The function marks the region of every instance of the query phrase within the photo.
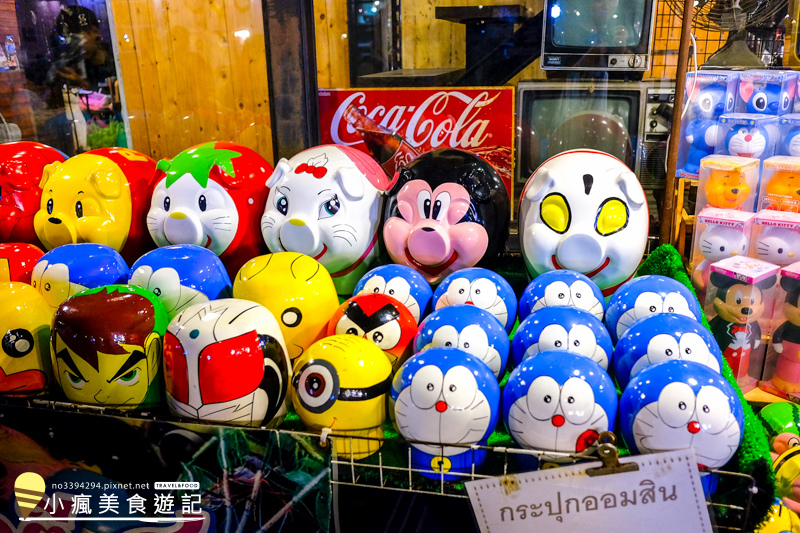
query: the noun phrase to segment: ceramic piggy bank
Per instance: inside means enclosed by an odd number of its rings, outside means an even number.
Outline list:
[[[389,180],[381,167],[366,154],[349,147],[334,145],[322,145],[301,152],[288,160],[282,159],[267,182],[270,192],[261,222],[263,237],[272,252],[290,251],[306,254],[317,260],[329,271],[340,295],[349,296],[360,278],[367,272],[369,265],[377,255],[378,230],[383,208],[383,195],[390,185]]]
[[[432,285],[438,283],[454,271],[474,266],[492,268],[504,248],[508,233],[510,207],[507,192],[496,170],[482,158],[465,151],[453,149],[441,149],[425,153],[399,172],[397,183],[391,191],[398,191],[387,200],[386,217],[383,233],[384,241],[389,254],[395,263],[409,266],[420,272]]]
[[[34,245],[25,243],[5,243],[0,245],[0,281],[21,282],[31,284],[31,275],[36,264],[43,255],[42,251]]]
[[[433,305],[435,310],[446,306],[463,304],[472,305],[488,311],[499,320],[507,332],[511,331],[516,320],[517,308],[516,296],[510,284],[499,274],[483,268],[468,268],[450,274],[438,287],[434,294]]]
[[[520,320],[524,320],[532,312],[545,307],[573,307],[587,311],[591,313],[600,320],[604,318],[605,306],[605,300],[599,287],[587,277],[580,273],[568,270],[553,270],[537,276],[525,289],[519,303],[518,312]]]
[[[158,162],[157,183],[153,191],[147,219],[147,227],[152,238],[159,247],[175,244],[193,244],[207,248],[219,256],[232,278],[247,260],[267,251],[260,237],[260,211],[266,200],[268,191],[264,186],[272,171],[270,164],[254,151],[244,146],[228,142],[209,142],[184,150],[171,160],[162,160]]]
[[[108,245],[121,253],[126,262],[131,263],[149,249],[153,248],[152,241],[145,231],[146,214],[155,172],[155,162],[145,155],[128,149],[118,148],[102,148],[75,156],[62,163],[54,163],[45,167],[40,183],[42,194],[40,208],[34,218],[34,227],[39,240],[48,250],[64,244],[88,242]]]
[[[530,274],[534,277],[551,270],[568,269],[586,274],[607,296],[632,276],[639,264],[646,246],[649,223],[647,203],[643,190],[636,176],[626,165],[609,154],[591,150],[574,150],[559,154],[543,163],[527,182],[520,199],[520,239],[523,255]]]
[[[354,290],[353,295],[371,293],[382,293],[393,297],[405,306],[411,313],[418,324],[430,311],[433,292],[430,286],[422,275],[407,265],[381,265],[369,271],[359,281]]]
[[[60,151],[38,142],[23,141],[11,143],[0,144],[0,242],[18,242],[41,246],[34,228],[33,218],[39,209],[42,190],[39,186],[44,168],[51,163],[62,162],[67,158]]]

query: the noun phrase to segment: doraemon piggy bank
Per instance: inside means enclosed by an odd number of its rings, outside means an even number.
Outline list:
[[[383,195],[390,185],[389,180],[382,168],[369,156],[350,147],[335,145],[322,145],[300,152],[289,160],[281,159],[266,185],[271,188],[261,220],[262,237],[272,252],[288,251],[306,254],[317,260],[329,271],[340,295],[349,296],[360,278],[367,272],[369,265],[377,255],[378,231],[383,209]]]
[[[632,378],[621,396],[619,407],[621,429],[625,442],[633,453],[645,454],[689,448],[693,449],[699,465],[710,468],[719,468],[726,464],[738,449],[743,433],[743,410],[739,399],[731,386],[718,372],[693,361],[665,361],[648,367]]]
[[[44,255],[42,251],[34,245],[25,243],[4,243],[0,245],[0,281],[22,282],[30,284],[33,270],[36,264],[39,260]]]
[[[412,341],[417,330],[417,325],[411,313],[397,300],[385,294],[373,293],[354,296],[344,302],[333,314],[327,326],[327,335],[355,335],[371,341],[384,351],[394,369],[398,368],[412,352]]]
[[[611,339],[602,322],[590,313],[581,309],[565,307],[546,307],[532,313],[519,325],[512,342],[512,350],[515,367],[529,357],[544,351],[567,351],[590,358],[606,371],[611,361],[613,350]]]
[[[163,247],[147,253],[134,263],[129,272],[129,284],[149,290],[159,297],[171,319],[189,306],[223,298],[230,298],[232,294],[232,284],[227,272],[219,257],[209,250],[195,245],[186,244]]]
[[[772,145],[774,145],[774,139],[771,140],[767,127],[758,125],[753,122],[752,124],[746,124],[736,125],[730,129],[725,138],[725,150],[729,155],[743,157],[761,159],[765,150],[772,151]]]
[[[369,271],[359,281],[354,290],[353,295],[372,293],[381,293],[386,294],[394,298],[404,305],[411,313],[417,324],[429,313],[433,296],[433,291],[423,276],[409,266],[392,264],[377,267]]]
[[[70,298],[60,305],[53,320],[51,343],[55,377],[69,401],[123,410],[141,409],[157,407],[161,404],[163,382],[162,369],[162,344],[168,321],[167,315],[160,301],[149,291],[126,285],[110,285],[86,290]]]
[[[0,287],[0,330],[2,334],[0,344],[0,396],[32,396],[45,391],[52,382],[52,367],[49,348],[50,328],[53,313],[39,293],[28,284],[16,282],[1,282]]]
[[[591,313],[600,320],[604,318],[605,306],[605,299],[601,291],[596,284],[583,274],[568,270],[552,270],[536,277],[525,289],[520,300],[518,309],[519,319],[523,320],[532,312],[545,307],[573,307],[587,311]]]
[[[506,331],[495,317],[485,310],[474,306],[457,304],[436,310],[422,322],[414,340],[414,353],[419,352],[431,347],[456,347],[484,362],[498,379],[502,378],[506,367],[510,346]]]
[[[387,200],[386,217],[383,234],[387,251],[395,263],[410,266],[419,272],[432,284],[438,283],[452,272],[474,266],[491,268],[503,251],[508,234],[510,208],[508,195],[497,171],[481,157],[462,150],[452,149],[440,149],[423,154],[399,172],[397,183],[392,190],[397,192]]]
[[[647,202],[642,188],[636,176],[626,165],[609,154],[591,150],[574,150],[559,154],[543,163],[529,179],[521,195],[519,227],[521,248],[530,274],[534,277],[551,270],[569,269],[586,274],[607,296],[633,275],[641,260],[646,244],[649,224]]]
[[[461,479],[457,474],[470,472],[473,466],[480,467],[486,456],[485,449],[470,449],[470,445],[483,444],[494,429],[499,415],[500,391],[496,378],[485,363],[457,348],[437,347],[422,351],[408,360],[395,375],[391,391],[391,403],[398,432],[411,442],[411,466],[425,476],[446,481]]]
[[[67,299],[85,290],[113,284],[124,284],[127,280],[128,266],[117,251],[107,245],[88,243],[62,245],[44,254],[33,269],[31,281],[32,286],[40,292],[53,312]]]
[[[511,374],[503,392],[503,417],[510,434],[518,444],[524,448],[556,452],[552,455],[545,454],[542,458],[555,462],[571,462],[572,456],[590,455],[595,450],[599,434],[613,429],[617,406],[616,390],[612,380],[604,370],[584,357],[564,352],[547,351],[525,360]]]
[[[40,209],[34,217],[34,227],[39,240],[48,250],[64,244],[89,242],[108,245],[121,253],[126,262],[131,263],[148,250],[153,248],[152,241],[145,230],[147,222],[147,207],[154,182],[155,162],[144,154],[123,148],[102,148],[77,155],[62,163],[54,163],[45,167],[40,184],[42,191]]]
[[[452,305],[467,304],[486,310],[496,317],[508,332],[512,330],[516,319],[517,309],[517,303],[516,296],[510,284],[499,274],[483,268],[467,268],[450,274],[438,287],[434,294],[433,301],[434,310]]]
[[[339,302],[334,284],[325,268],[317,261],[306,255],[290,252],[283,252],[253,258],[242,267],[234,280],[233,297],[257,302],[265,307],[278,319],[290,358],[294,362],[311,344],[325,336],[329,320],[338,307]]]
[[[332,432],[338,457],[361,459],[379,450],[384,435],[382,425],[386,418],[386,397],[391,385],[391,365],[381,350],[373,342],[351,335],[335,335],[314,343],[295,363],[291,392],[294,406],[303,423],[311,429]],[[364,439],[346,437],[370,437]]]
[[[171,160],[163,159],[158,163],[157,183],[154,187],[147,220],[150,235],[159,247],[175,244],[193,244],[207,248],[219,256],[232,278],[246,261],[267,251],[260,237],[260,211],[266,200],[268,190],[264,186],[272,171],[270,164],[256,152],[244,146],[228,142],[209,142],[182,151]]]
[[[275,426],[281,422],[286,411],[285,400],[291,375],[287,352],[277,321],[266,308],[253,302],[229,298],[192,305],[170,320],[164,342],[164,363],[167,403],[172,414],[183,418],[252,426]]]
[[[62,162],[66,159],[65,155],[54,148],[37,142],[23,141],[11,143],[0,144],[0,192],[0,242],[16,242],[42,246],[34,229],[33,217],[39,209],[42,190],[39,186],[44,168],[51,163]]]
[[[630,280],[617,290],[609,301],[605,315],[605,324],[615,344],[627,329],[637,320],[651,315],[663,313],[673,313],[691,317],[699,322],[702,321],[700,307],[695,297],[687,287],[675,280],[661,275],[647,275]]]
[[[669,313],[663,313],[638,320],[621,336],[614,350],[614,370],[618,385],[624,389],[631,378],[647,367],[661,361],[674,360],[693,361],[708,367],[719,373],[722,371],[722,354],[713,336],[701,323],[690,317]]]

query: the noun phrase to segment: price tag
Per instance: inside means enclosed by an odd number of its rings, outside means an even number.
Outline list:
[[[660,533],[713,532],[694,453],[690,449],[657,454],[624,458],[620,463],[636,462],[639,466],[638,471],[617,473],[592,477],[586,474],[587,469],[602,466],[599,462],[543,470],[515,475],[467,482],[466,485],[473,509],[482,533],[526,533],[531,531],[572,532],[590,528],[593,533],[618,533],[622,531],[656,531]]]

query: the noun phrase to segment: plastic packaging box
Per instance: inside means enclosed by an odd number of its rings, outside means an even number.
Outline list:
[[[753,220],[752,232],[750,240],[750,256],[762,260],[775,264],[781,267],[787,266],[800,260],[800,213],[785,212],[770,210],[762,210],[757,213]]]
[[[776,142],[779,134],[778,123],[778,117],[765,115],[751,114],[740,114],[734,113],[721,116],[719,120],[720,132],[716,149],[717,154],[729,155],[764,160],[774,155]]]
[[[764,161],[761,176],[758,205],[759,209],[767,209],[779,211],[800,212],[800,157],[776,156]]]
[[[755,212],[755,202],[758,190],[760,161],[756,159],[721,155],[711,155],[702,159],[700,170],[695,215],[707,206],[751,212]]]
[[[775,149],[775,155],[780,155],[800,157],[800,113],[794,113],[781,116],[778,119],[778,137]]]
[[[780,280],[775,291],[775,302],[772,323],[772,333],[766,355],[765,367],[762,378],[761,388],[767,391],[785,398],[800,402],[800,308],[798,307],[800,295],[800,261],[781,269]]]
[[[753,113],[771,115],[782,115],[793,112],[795,98],[797,90],[797,73],[792,71],[772,70],[749,70],[740,73],[740,77],[735,108],[737,113]]]

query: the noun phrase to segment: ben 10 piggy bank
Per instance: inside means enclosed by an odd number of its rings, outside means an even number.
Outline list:
[[[360,279],[354,290],[353,297],[359,294],[378,293],[386,294],[397,300],[409,310],[417,323],[430,312],[431,302],[434,293],[426,280],[416,270],[404,265],[382,265],[371,270]]]
[[[439,309],[446,306],[463,304],[470,305],[486,310],[496,317],[508,332],[512,330],[516,320],[517,308],[517,302],[515,294],[510,284],[500,275],[487,269],[479,268],[468,268],[450,274],[437,288],[433,300],[433,309]]]
[[[266,308],[253,302],[235,299],[224,299],[191,305],[170,321],[164,343],[164,363],[167,404],[174,415],[188,419],[222,422],[240,425],[276,427],[282,420],[286,412],[285,400],[291,375],[286,347],[277,321]]]
[[[42,191],[40,208],[34,218],[34,227],[39,240],[48,250],[64,244],[88,242],[107,245],[120,252],[125,260],[130,263],[154,246],[145,230],[146,226],[147,208],[155,170],[155,162],[144,154],[123,148],[102,148],[75,156],[62,163],[54,163],[45,167],[39,185]]]
[[[641,260],[646,244],[649,224],[647,203],[644,192],[636,176],[626,165],[609,154],[591,150],[574,150],[559,154],[542,164],[527,182],[520,199],[520,239],[523,255],[530,274],[534,277],[551,270],[569,269],[582,273],[590,278],[607,296],[633,275]]]
[[[604,316],[606,302],[600,288],[587,277],[580,273],[568,270],[552,270],[539,275],[526,287],[520,300],[518,308],[519,320],[523,320],[533,312],[545,307],[573,307],[588,311],[601,321]]]
[[[386,398],[391,382],[391,365],[381,349],[366,339],[350,335],[335,335],[314,343],[295,363],[291,393],[294,406],[302,422],[312,430],[331,432],[334,437],[334,445],[339,458],[362,459],[377,451],[380,447],[383,435],[382,425],[386,417]]]
[[[36,264],[43,255],[42,251],[34,245],[25,243],[2,243],[0,246],[0,281],[22,282],[30,284],[33,270]]]
[[[340,295],[349,296],[358,281],[367,271],[369,265],[377,255],[378,232],[383,208],[383,194],[389,187],[389,180],[381,167],[367,155],[350,147],[335,145],[322,145],[300,152],[289,160],[281,159],[266,185],[271,188],[261,220],[261,229],[264,240],[272,252],[289,251],[308,255],[319,261],[329,272]]]
[[[162,345],[168,319],[162,304],[153,294],[140,288],[124,285],[110,285],[81,292],[61,304],[55,314],[51,336],[51,346],[56,380],[69,401],[81,404],[95,405],[122,410],[153,408],[159,406],[162,398],[163,379],[162,368]]]
[[[492,268],[504,248],[508,233],[510,210],[508,194],[495,168],[481,157],[462,150],[441,149],[426,153],[417,158],[407,167],[399,170],[398,179],[387,202],[383,239],[390,257],[395,263],[410,266],[422,274],[430,284],[437,284],[452,272],[474,266]]]

